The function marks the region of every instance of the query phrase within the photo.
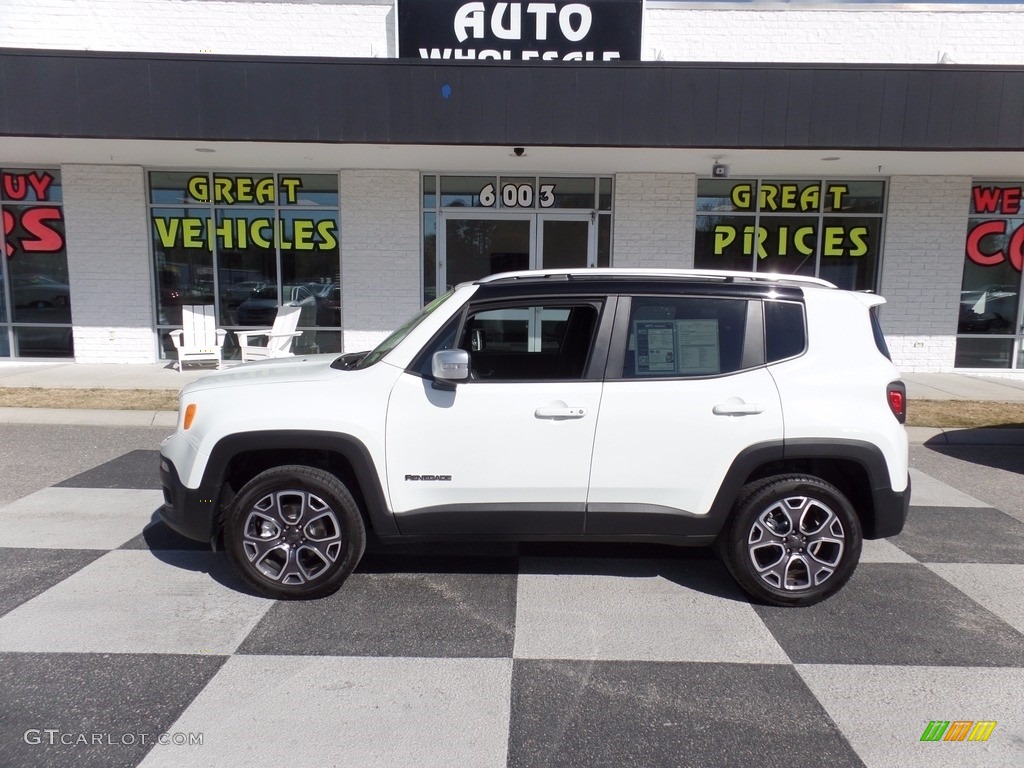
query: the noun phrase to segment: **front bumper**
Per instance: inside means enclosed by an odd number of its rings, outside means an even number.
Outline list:
[[[164,455],[160,458],[160,475],[165,505],[159,510],[159,517],[171,528],[185,537],[198,541],[212,543],[217,531],[218,518],[217,513],[217,490],[204,487],[197,489],[191,489],[184,486],[172,461]]]

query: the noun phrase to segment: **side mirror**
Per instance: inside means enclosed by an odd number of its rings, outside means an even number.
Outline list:
[[[432,358],[432,373],[436,387],[447,389],[453,389],[455,384],[469,380],[469,353],[462,349],[450,349],[435,352]]]

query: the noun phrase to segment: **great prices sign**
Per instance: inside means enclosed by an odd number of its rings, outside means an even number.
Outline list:
[[[640,60],[643,0],[590,0],[586,2],[500,2],[477,0],[398,0],[398,37],[400,58],[455,60],[536,61],[571,61],[580,62],[626,60]]]

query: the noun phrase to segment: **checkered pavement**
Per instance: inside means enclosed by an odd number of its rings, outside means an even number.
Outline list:
[[[223,556],[179,537],[154,518],[162,499],[156,479],[157,452],[135,451],[0,508],[0,766],[373,766],[377,767],[596,766],[1021,766],[1024,756],[1024,523],[916,471],[914,505],[905,533],[888,541],[866,542],[862,563],[844,591],[809,609],[771,608],[748,603],[719,562],[704,552],[626,545],[451,545],[372,549],[338,594],[315,602],[277,602],[247,593]],[[931,720],[997,721],[988,742],[920,742]]]

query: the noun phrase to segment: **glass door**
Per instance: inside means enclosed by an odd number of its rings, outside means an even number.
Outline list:
[[[537,267],[544,269],[576,269],[596,266],[596,241],[592,214],[538,214],[538,250]]]
[[[441,219],[437,284],[448,289],[462,282],[471,281],[496,273],[529,269],[533,267],[534,215],[512,217],[460,212],[456,214],[441,213]]]

